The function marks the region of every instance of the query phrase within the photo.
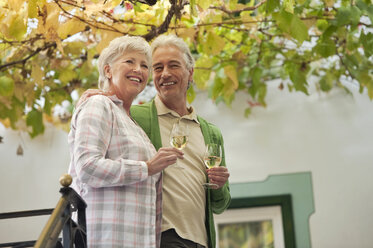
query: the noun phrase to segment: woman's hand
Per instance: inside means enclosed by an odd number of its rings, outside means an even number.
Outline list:
[[[151,176],[161,171],[170,165],[176,163],[177,158],[181,158],[182,159],[184,154],[183,152],[175,148],[167,147],[163,147],[158,150],[158,151],[155,156],[146,162],[148,166],[148,175]]]
[[[85,91],[81,96],[76,104],[75,108],[76,108],[86,100],[90,97],[96,95],[108,95],[108,94],[99,89],[89,89]]]

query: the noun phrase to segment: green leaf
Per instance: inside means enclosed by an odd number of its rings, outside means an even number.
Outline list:
[[[343,26],[349,23],[350,21],[351,16],[351,12],[350,8],[341,7],[338,11],[336,15],[335,21],[334,23],[338,26]]]
[[[331,40],[327,39],[327,40],[322,39],[315,47],[315,51],[323,57],[325,58],[335,54],[336,52],[336,48],[335,43]]]
[[[370,19],[371,23],[373,23],[373,6],[371,3],[367,9],[367,14]]]
[[[308,86],[305,73],[301,71],[301,70],[298,65],[293,65],[289,64],[289,75],[292,82],[295,90],[303,92],[307,95],[308,95],[307,84]]]
[[[12,96],[14,91],[14,85],[15,87],[14,80],[12,78],[5,76],[1,76],[0,79],[0,95],[5,96]]]
[[[193,85],[190,85],[189,89],[187,91],[187,99],[188,103],[192,103],[194,100],[196,96],[196,95]]]
[[[216,100],[221,94],[222,90],[224,86],[224,84],[222,78],[216,76],[213,84],[211,88],[210,87],[209,96],[214,100]]]
[[[250,75],[252,80],[252,84],[249,88],[248,91],[250,95],[251,95],[254,99],[259,90],[261,82],[262,71],[263,70],[258,67],[255,67],[250,71]]]
[[[249,107],[245,109],[244,114],[244,115],[247,119],[248,117],[251,113],[251,107],[250,109]]]
[[[32,132],[29,133],[32,138],[44,132],[44,128],[43,121],[42,112],[39,111],[35,109],[33,109],[27,114],[26,123],[27,125],[32,127]]]
[[[295,15],[293,15],[290,26],[290,32],[291,36],[298,40],[300,44],[303,43],[304,40],[308,40],[309,38],[308,33],[308,29],[304,23]]]
[[[268,13],[272,13],[272,12],[280,7],[280,1],[276,0],[268,0],[266,3],[266,9]]]
[[[261,83],[258,91],[258,101],[262,106],[266,106],[265,98],[267,93],[267,85],[263,83]]]
[[[294,7],[295,3],[294,0],[283,0],[283,6],[286,11],[290,13],[293,13],[294,11]]]
[[[370,33],[364,34],[364,32],[361,32],[360,38],[360,42],[362,43],[364,50],[365,56],[368,57],[372,56],[373,54],[373,33]]]
[[[335,75],[333,73],[327,72],[321,79],[319,83],[322,91],[327,92],[331,90],[333,86],[334,80],[335,82]]]
[[[44,98],[45,100],[44,105],[44,109],[43,107],[44,112],[48,115],[51,115],[52,104],[50,100],[49,99],[49,95],[45,95]]]
[[[282,10],[283,11],[279,12],[273,13],[273,16],[276,21],[277,24],[279,28],[283,31],[287,33],[290,33],[290,29],[291,23],[293,16],[294,15],[290,13]]]

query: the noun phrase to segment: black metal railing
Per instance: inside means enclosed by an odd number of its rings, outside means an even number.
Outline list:
[[[0,220],[3,219],[12,219],[16,218],[33,217],[37,216],[50,215],[53,211],[53,209],[41,209],[39,210],[20,211],[16,212],[0,213]],[[18,242],[2,243],[1,242],[0,247],[15,247],[19,248],[24,247],[32,247],[35,245],[36,241],[34,240],[32,241],[24,241]]]
[[[82,198],[71,188],[69,187],[72,181],[71,176],[67,174],[60,177],[60,182],[63,187],[60,189],[61,197],[54,209],[46,209],[26,211],[5,213],[0,214],[0,219],[6,219],[45,215],[51,214],[37,241],[25,241],[0,244],[0,247],[11,247],[16,248],[23,247],[50,248],[48,247],[83,248],[87,247],[86,234],[86,218],[85,214],[86,204]],[[72,219],[72,215],[75,211],[77,215],[77,223]],[[61,232],[62,234],[62,240],[61,237]]]

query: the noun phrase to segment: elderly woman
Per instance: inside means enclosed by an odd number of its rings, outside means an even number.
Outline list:
[[[139,37],[124,36],[113,40],[102,52],[98,60],[99,74],[99,88],[103,90],[107,96],[101,95],[92,96],[78,106],[74,114],[71,123],[71,130],[69,134],[69,142],[71,157],[69,172],[73,178],[73,188],[80,194],[87,204],[86,214],[88,247],[159,247],[160,243],[161,219],[161,201],[162,179],[161,171],[169,165],[175,163],[177,158],[182,158],[183,153],[174,148],[162,148],[157,152],[145,133],[130,116],[129,110],[133,100],[145,87],[148,79],[151,62],[151,54],[149,45],[145,40]]]

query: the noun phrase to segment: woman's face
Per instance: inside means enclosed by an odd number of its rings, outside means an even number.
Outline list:
[[[125,102],[130,101],[132,102],[135,97],[144,89],[147,83],[149,74],[149,69],[147,61],[145,55],[137,51],[129,51],[131,52],[126,52],[121,56],[116,59],[110,66],[108,65],[105,66],[105,73],[110,82],[110,91],[114,93],[120,99]]]

